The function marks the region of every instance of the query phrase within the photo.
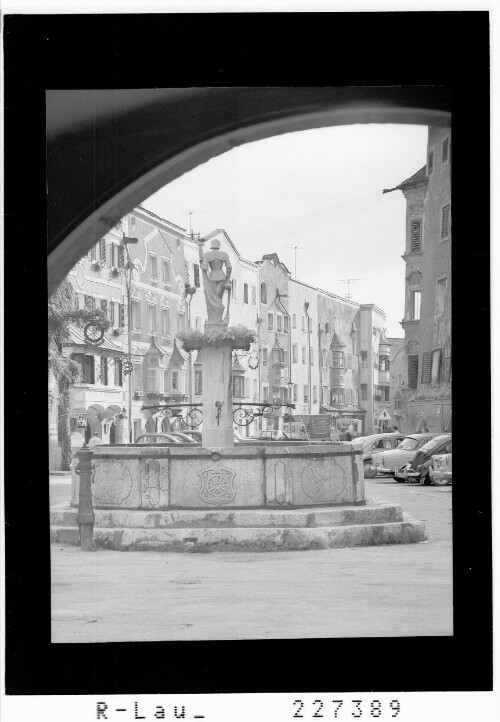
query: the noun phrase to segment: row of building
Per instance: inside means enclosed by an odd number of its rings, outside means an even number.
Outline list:
[[[386,338],[384,312],[374,304],[359,304],[295,279],[275,252],[255,262],[243,257],[225,230],[217,229],[205,236],[207,248],[216,237],[232,263],[231,325],[241,324],[256,330],[257,338],[249,352],[233,352],[233,395],[235,403],[274,402],[273,414],[255,419],[250,426],[240,428],[243,434],[252,435],[260,428],[280,428],[291,419],[290,410],[276,402],[294,403],[293,418],[311,414],[329,414],[336,429],[352,426],[358,434],[370,434],[382,427],[397,425],[403,431],[419,430],[424,424],[433,429],[451,428],[450,261],[451,219],[449,209],[449,132],[447,166],[444,159],[443,130],[430,129],[429,139],[434,155],[431,170],[428,165],[398,187],[407,197],[406,281],[405,338]],[[81,365],[81,380],[72,385],[71,442],[76,448],[96,432],[105,443],[124,443],[146,431],[161,431],[172,425],[145,405],[201,403],[203,383],[200,352],[185,353],[177,336],[186,328],[203,330],[206,312],[199,262],[199,245],[194,235],[140,206],[121,220],[69,273],[78,308],[98,308],[106,312],[112,326],[97,345],[75,326],[64,350]],[[436,217],[439,202],[447,225],[439,227]],[[52,425],[52,450],[58,445]],[[136,244],[124,243],[124,237],[137,239]]]

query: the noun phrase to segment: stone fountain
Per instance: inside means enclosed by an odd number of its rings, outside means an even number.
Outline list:
[[[410,519],[399,506],[365,500],[362,446],[354,443],[262,442],[242,442],[235,445],[232,388],[232,349],[250,347],[252,335],[243,336],[229,327],[231,292],[231,264],[215,238],[210,251],[203,253],[203,241],[198,245],[208,317],[203,333],[186,335],[183,342],[186,350],[202,349],[203,401],[202,445],[152,444],[104,445],[93,447],[92,498],[95,511],[94,544],[98,547],[117,549],[188,551],[225,550],[300,550],[349,546],[419,542],[425,539],[423,522]],[[76,518],[79,492],[78,474],[73,473],[71,507],[51,510],[51,538],[57,542],[78,543]]]

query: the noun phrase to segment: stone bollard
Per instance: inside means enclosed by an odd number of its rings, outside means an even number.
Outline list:
[[[77,453],[78,463],[75,470],[79,477],[79,500],[78,511],[76,519],[79,528],[80,542],[81,549],[87,551],[92,549],[92,543],[93,529],[95,521],[95,516],[92,505],[91,478],[92,469],[91,468],[93,453],[85,443]]]

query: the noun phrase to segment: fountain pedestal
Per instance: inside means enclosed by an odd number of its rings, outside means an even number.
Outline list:
[[[229,449],[234,447],[232,392],[232,365],[231,360],[232,348],[228,345],[224,346],[204,347],[202,358],[203,398],[203,416],[202,445],[206,448],[222,448]]]

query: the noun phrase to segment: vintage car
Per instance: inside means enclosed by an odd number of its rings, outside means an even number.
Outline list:
[[[389,450],[379,453],[373,455],[372,464],[379,474],[394,476],[396,480],[404,481],[399,472],[400,469],[411,461],[418,450],[419,449],[438,434],[434,433],[415,433],[417,434],[406,435],[403,440],[396,449]]]
[[[363,448],[363,454],[364,474],[365,478],[371,478],[375,477],[377,472],[372,463],[373,455],[378,453],[383,450],[395,449],[401,443],[405,437],[404,433],[396,432],[386,432],[388,433],[374,434],[363,437],[354,438],[351,443],[362,444]]]
[[[431,484],[430,469],[432,465],[434,456],[451,452],[452,443],[450,434],[442,434],[435,437],[419,448],[412,460],[398,471],[398,476],[410,483]]]
[[[452,483],[452,464],[451,441],[450,443],[450,452],[448,453],[437,454],[432,456],[432,461],[429,470],[429,476],[432,485],[446,485]]]

